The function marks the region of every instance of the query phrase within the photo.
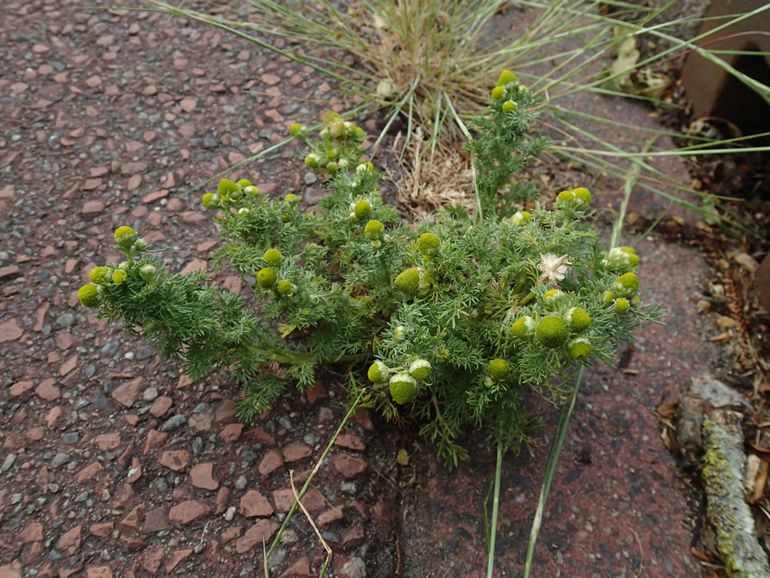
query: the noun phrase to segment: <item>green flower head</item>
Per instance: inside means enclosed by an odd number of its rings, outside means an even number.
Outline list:
[[[417,247],[421,254],[429,256],[435,255],[438,251],[442,240],[437,235],[428,232],[420,235],[417,241]]]
[[[491,360],[488,364],[487,370],[489,374],[493,379],[497,380],[501,380],[505,379],[508,375],[510,370],[509,365],[507,361],[501,358],[496,358]]]
[[[501,100],[504,96],[505,95],[505,91],[504,87],[501,86],[497,86],[492,89],[491,94],[491,98],[496,101],[497,101]]]
[[[98,289],[95,284],[89,283],[80,287],[77,293],[78,299],[83,306],[91,308],[93,307],[97,307],[99,303],[98,293]]]
[[[612,290],[618,295],[629,298],[634,296],[638,291],[639,282],[637,274],[632,272],[627,272],[622,275],[613,283]]]
[[[417,359],[410,364],[409,369],[409,374],[414,378],[418,380],[423,380],[429,377],[432,368],[430,362],[424,359]]]
[[[570,341],[568,347],[568,351],[571,358],[576,360],[588,358],[592,351],[592,345],[587,339],[581,338]]]
[[[243,178],[238,180],[236,184],[240,187],[245,189],[247,187],[252,186],[252,184],[250,180]]]
[[[130,250],[133,246],[137,239],[137,232],[131,227],[123,225],[117,228],[114,233],[114,238],[118,246],[125,251]]]
[[[556,199],[557,206],[568,206],[573,204],[576,200],[576,196],[573,190],[565,190],[557,194]]]
[[[578,307],[573,307],[567,311],[565,318],[571,330],[579,333],[589,328],[592,322],[591,316],[585,309]]]
[[[91,282],[98,284],[107,281],[110,273],[110,268],[103,266],[97,266],[89,271],[88,275]]]
[[[369,368],[367,374],[370,381],[374,383],[383,383],[389,380],[390,371],[387,365],[383,361],[376,360]]]
[[[201,202],[205,208],[216,208],[218,205],[218,195],[212,192],[208,192],[203,194],[201,198]]]
[[[145,264],[140,267],[139,273],[143,280],[148,283],[154,280],[157,274],[157,270],[155,266],[151,264]]]
[[[276,265],[280,263],[282,259],[282,254],[279,249],[272,248],[265,251],[263,255],[263,259],[268,265],[272,266]]]
[[[316,153],[310,153],[305,157],[304,162],[307,167],[312,168],[316,168],[319,166],[320,158]]]
[[[639,258],[636,252],[632,247],[625,246],[616,247],[608,251],[607,255],[602,262],[603,266],[608,270],[620,273],[628,272],[636,268],[639,263]]]
[[[308,130],[306,126],[300,123],[294,122],[289,127],[289,133],[296,138],[303,140],[308,136]]]
[[[275,284],[278,278],[278,271],[273,267],[266,267],[259,270],[256,276],[257,282],[261,288],[266,289],[272,288]]]
[[[290,281],[284,279],[278,282],[276,286],[276,290],[281,296],[288,297],[294,295],[296,288]]]
[[[590,190],[584,187],[578,187],[572,190],[576,200],[581,207],[584,208],[588,207],[591,203],[592,197]]]
[[[422,296],[427,295],[431,287],[431,282],[429,277],[425,271],[421,268],[415,267],[411,267],[399,274],[396,278],[394,284],[396,289],[404,293],[409,297],[413,297],[418,295]]]
[[[284,202],[291,206],[296,206],[299,202],[299,198],[296,194],[290,193],[284,196]]]
[[[121,285],[125,281],[127,277],[127,273],[121,269],[113,271],[111,279],[114,285]]]
[[[562,300],[566,296],[561,290],[557,289],[550,289],[543,294],[543,300],[546,305],[552,306],[556,304]]]
[[[367,237],[372,240],[376,240],[380,239],[384,229],[383,223],[378,220],[369,220],[364,228],[364,232]]]
[[[503,103],[502,108],[503,112],[506,113],[511,113],[517,110],[518,106],[518,103],[512,100],[508,100]]]
[[[361,200],[356,202],[353,208],[353,214],[356,219],[368,219],[372,215],[373,211],[371,204],[366,200]]]
[[[519,225],[530,222],[532,218],[530,213],[527,211],[521,210],[518,211],[510,218],[512,223],[516,225]]]
[[[616,298],[614,306],[616,312],[622,314],[627,312],[630,306],[629,300],[623,297],[621,297],[617,299]]]
[[[391,396],[396,403],[400,405],[404,405],[410,401],[415,397],[417,389],[417,381],[410,374],[401,372],[391,377],[389,381],[389,389]]]
[[[229,179],[224,178],[219,181],[217,188],[217,194],[221,197],[219,198],[227,199],[230,194],[240,191],[239,185],[235,182]]]
[[[514,337],[521,339],[525,338],[532,334],[535,330],[536,326],[534,319],[528,316],[518,318],[512,325],[511,330]]]
[[[538,341],[543,345],[550,348],[555,348],[560,346],[566,341],[567,335],[567,327],[563,318],[552,316],[542,318],[536,328],[535,335]]]
[[[509,83],[517,81],[518,77],[515,73],[505,68],[499,75],[497,85],[500,86],[504,86]]]

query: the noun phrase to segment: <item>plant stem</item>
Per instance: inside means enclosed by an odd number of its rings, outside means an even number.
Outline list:
[[[494,481],[494,487],[491,524],[490,529],[486,578],[492,578],[495,558],[496,535],[500,498],[503,449],[503,444],[502,439],[498,439],[497,444],[497,450],[496,467]]]
[[[578,372],[575,385],[569,402],[563,405],[561,410],[555,438],[552,444],[545,470],[544,478],[532,526],[528,545],[523,578],[529,578],[531,575],[535,549],[549,492],[552,484],[559,458],[564,442],[576,401],[585,367],[581,366]]]

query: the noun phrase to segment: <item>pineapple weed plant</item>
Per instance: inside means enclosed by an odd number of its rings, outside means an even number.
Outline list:
[[[467,145],[474,158],[477,209],[473,215],[457,207],[441,210],[430,223],[408,224],[381,196],[378,170],[363,158],[364,130],[334,113],[326,113],[318,138],[311,138],[303,125],[291,125],[290,132],[311,147],[304,164],[325,176],[329,192],[316,209],[304,211],[296,194],[270,200],[247,180],[220,180],[216,191],[203,194],[203,206],[215,212],[224,244],[215,254],[215,263],[227,262],[244,277],[253,276],[258,313],[248,312],[244,298],[216,287],[202,271],[186,275],[172,273],[130,226],[117,227],[113,238],[126,259],[117,265],[96,267],[77,295],[84,306],[97,308],[100,318],[121,320],[127,330],[141,333],[163,356],[180,361],[191,378],[199,378],[216,368],[227,367],[246,390],[238,407],[242,419],[253,419],[276,400],[291,381],[302,391],[313,386],[318,368],[330,364],[344,369],[349,396],[396,422],[410,415],[421,422],[421,434],[436,445],[439,456],[451,466],[468,455],[458,441],[469,428],[483,429],[499,447],[514,448],[527,437],[525,398],[532,390],[559,404],[570,394],[562,378],[591,359],[611,360],[620,341],[631,339],[631,331],[654,312],[638,300],[638,257],[632,247],[601,248],[596,231],[589,225],[591,192],[581,187],[560,192],[548,207],[523,209],[531,188],[512,179],[547,143],[526,132],[538,100],[506,70],[492,90],[488,110],[470,124],[475,137]]]

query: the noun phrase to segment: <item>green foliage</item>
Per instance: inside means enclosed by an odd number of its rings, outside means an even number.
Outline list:
[[[350,396],[394,419],[419,418],[422,434],[436,445],[440,457],[454,465],[467,454],[458,441],[465,431],[477,427],[508,448],[527,438],[524,398],[533,390],[559,404],[567,393],[559,378],[592,357],[609,361],[617,346],[650,311],[638,301],[637,254],[629,247],[604,253],[590,224],[590,192],[583,188],[562,192],[553,206],[516,210],[512,178],[544,144],[526,133],[534,100],[508,76],[507,83],[486,114],[471,124],[477,132],[469,147],[474,152],[481,209],[474,217],[455,207],[438,212],[433,222],[410,227],[382,198],[377,170],[362,161],[361,130],[330,115],[319,139],[308,141],[314,155],[328,159],[315,167],[328,178],[328,194],[314,211],[303,210],[296,195],[270,200],[248,181],[221,181],[216,192],[204,194],[203,203],[216,212],[223,243],[214,258],[252,279],[259,317],[246,311],[243,299],[213,286],[204,274],[174,275],[146,252],[146,242],[123,230],[117,243],[128,259],[116,267],[100,268],[84,291],[84,305],[98,305],[101,317],[121,320],[127,329],[141,332],[163,355],[180,360],[194,378],[218,367],[227,367],[246,388],[239,407],[242,417],[253,418],[278,398],[289,381],[302,389],[311,387],[318,367],[335,363],[345,368]],[[336,167],[330,171],[328,149],[336,150]],[[291,131],[302,140],[309,138],[303,126]],[[501,106],[513,99],[518,105],[505,111]]]

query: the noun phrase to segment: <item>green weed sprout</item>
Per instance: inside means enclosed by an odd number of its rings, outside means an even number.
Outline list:
[[[526,189],[512,179],[545,144],[526,132],[535,101],[508,72],[496,87],[488,110],[471,124],[475,132],[471,145],[477,177],[479,207],[475,215],[453,206],[438,212],[432,222],[409,224],[381,197],[379,172],[363,156],[364,135],[359,126],[329,114],[317,139],[296,124],[291,130],[312,148],[305,162],[327,178],[328,194],[313,211],[304,210],[297,195],[269,199],[247,180],[223,180],[202,201],[216,216],[224,244],[215,254],[214,263],[226,262],[252,283],[260,314],[248,312],[243,298],[216,287],[204,273],[174,274],[146,250],[146,243],[131,229],[120,226],[114,238],[127,261],[95,269],[78,295],[84,306],[97,307],[100,317],[122,321],[127,330],[139,330],[161,354],[180,361],[189,375],[196,379],[219,367],[228,368],[245,390],[238,408],[243,419],[252,419],[279,397],[291,381],[304,391],[314,385],[316,372],[324,365],[340,365],[347,376],[348,394],[392,420],[416,419],[442,459],[454,466],[467,455],[461,444],[462,434],[477,428],[505,447],[514,447],[527,437],[525,398],[534,391],[559,404],[569,391],[562,377],[592,359],[611,360],[620,341],[631,339],[631,331],[653,311],[639,300],[638,255],[630,246],[604,252],[590,223],[591,192],[581,187],[562,192],[544,206],[521,205]]]

